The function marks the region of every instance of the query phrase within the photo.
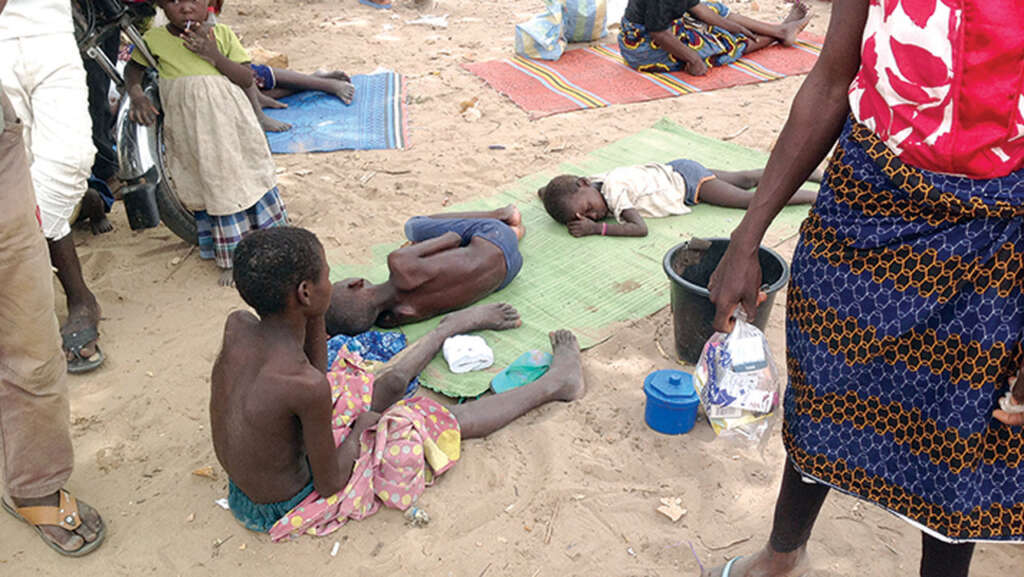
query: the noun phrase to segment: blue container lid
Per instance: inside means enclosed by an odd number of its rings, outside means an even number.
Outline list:
[[[693,378],[691,374],[679,370],[665,369],[652,372],[644,380],[644,390],[648,397],[672,406],[687,407],[699,404],[699,397],[693,384]]]

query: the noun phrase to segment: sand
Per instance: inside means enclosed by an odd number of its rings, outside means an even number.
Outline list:
[[[545,406],[487,439],[465,442],[462,461],[425,493],[420,504],[434,519],[425,529],[407,527],[400,513],[389,509],[329,536],[276,545],[242,527],[213,501],[226,495],[227,480],[213,456],[208,425],[209,376],[227,313],[244,306],[234,290],[217,287],[218,271],[164,228],[132,233],[119,204],[111,217],[117,230],[98,238],[81,229],[74,234],[87,280],[103,305],[102,344],[109,358],[101,371],[69,378],[76,462],[70,488],[101,510],[110,528],[107,543],[91,557],[71,561],[53,554],[26,528],[0,514],[0,574],[19,577],[33,575],[131,575],[240,577],[244,575],[382,575],[551,577],[561,575],[698,575],[699,567],[756,550],[767,537],[784,456],[777,429],[763,450],[716,440],[704,420],[686,437],[666,437],[650,431],[643,422],[642,379],[650,370],[677,366],[659,350],[673,350],[669,310],[621,325],[613,338],[583,354],[588,395],[576,404]],[[780,130],[802,77],[646,103],[558,115],[536,121],[458,66],[464,62],[501,57],[511,52],[514,24],[541,10],[539,0],[490,1],[442,0],[429,13],[450,15],[447,30],[405,24],[419,15],[411,0],[396,0],[394,11],[375,11],[350,0],[314,3],[264,0],[228,1],[223,19],[249,44],[287,53],[293,68],[308,72],[324,66],[363,74],[383,65],[408,75],[410,150],[278,156],[281,190],[294,223],[314,230],[336,260],[366,261],[371,244],[399,236],[403,219],[487,194],[523,175],[569,160],[665,118],[718,139],[741,132],[733,142],[767,151]],[[914,528],[873,506],[835,494],[827,500],[810,546],[817,576],[916,574],[920,538]],[[1020,546],[980,545],[972,575],[1019,575],[1024,551]],[[733,3],[741,12],[776,20],[789,9],[781,2]],[[777,355],[782,355],[784,298],[778,298],[768,333]],[[681,497],[687,512],[676,524],[655,511],[661,497]],[[471,124],[458,115],[460,102],[478,97],[483,118]],[[824,35],[830,4],[815,2],[811,31]],[[212,465],[216,479],[192,475],[192,470]],[[788,256],[794,247],[792,238],[779,248]],[[372,170],[378,174],[363,186],[359,180]]]

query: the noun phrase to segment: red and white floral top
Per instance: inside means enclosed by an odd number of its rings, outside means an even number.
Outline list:
[[[1024,0],[871,0],[862,45],[860,70],[850,88],[850,105],[855,118],[876,132],[906,163],[927,170],[963,175],[978,179],[1001,177],[1024,167]]]

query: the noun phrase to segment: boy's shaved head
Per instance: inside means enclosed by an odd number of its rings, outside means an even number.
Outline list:
[[[546,185],[538,190],[538,196],[542,199],[545,209],[552,218],[561,224],[566,224],[576,218],[574,207],[570,201],[579,188],[578,177],[566,174],[555,177]]]
[[[331,297],[331,305],[326,318],[326,328],[329,335],[343,334],[349,336],[354,336],[365,332],[373,327],[378,317],[378,310],[368,286],[373,286],[363,279],[348,278],[335,284]]]
[[[298,285],[304,281],[318,282],[326,265],[323,258],[322,245],[312,232],[298,227],[282,226],[252,232],[245,236],[237,246],[234,256],[233,279],[242,298],[261,316],[281,312],[287,307],[289,294],[293,293]]]

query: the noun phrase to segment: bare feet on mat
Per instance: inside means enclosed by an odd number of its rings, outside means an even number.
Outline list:
[[[261,92],[258,92],[258,102],[261,108],[284,109],[289,106],[285,103],[281,102]]]
[[[811,16],[809,8],[803,3],[798,1],[793,6],[791,10],[780,26],[782,27],[784,34],[779,42],[785,46],[790,46],[794,44],[799,33],[806,27],[810,20]]]
[[[518,239],[521,240],[525,235],[525,228],[522,222],[521,214],[518,208],[514,204],[510,204],[497,211],[499,215],[499,219],[515,231]]]
[[[343,81],[346,82],[351,82],[351,77],[345,72],[338,70],[317,69],[313,74],[315,76]]]
[[[562,329],[549,333],[553,354],[553,359],[550,367],[545,375],[550,377],[559,385],[555,395],[556,399],[567,402],[577,400],[585,394],[585,384],[582,373],[579,344],[576,337],[571,331]]]
[[[452,326],[456,334],[466,333],[479,330],[505,330],[518,327],[522,324],[518,313],[514,307],[505,303],[495,303],[491,304],[478,305],[451,313],[442,319],[441,324],[447,324]]]
[[[291,129],[292,125],[272,118],[261,112],[258,116],[259,123],[262,129],[267,132],[284,132]]]

